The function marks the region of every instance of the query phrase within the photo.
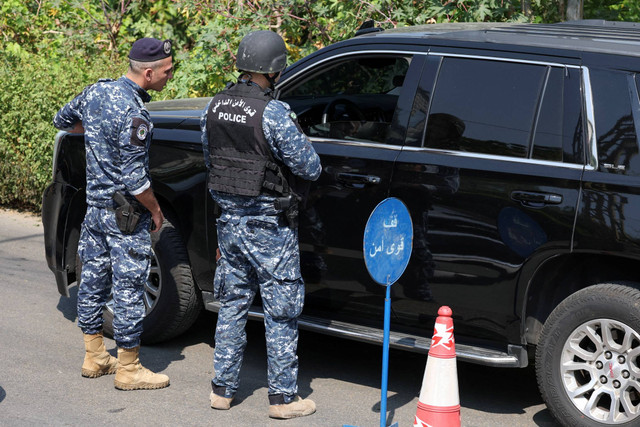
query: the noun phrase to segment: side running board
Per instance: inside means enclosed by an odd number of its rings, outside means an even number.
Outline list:
[[[339,321],[323,319],[305,315],[300,315],[298,322],[300,328],[324,334],[375,344],[382,345],[383,341],[383,330]],[[526,349],[521,346],[509,345],[507,352],[456,343],[456,358],[466,362],[495,367],[526,367],[528,363],[528,357]],[[403,350],[427,354],[431,344],[431,339],[423,337],[390,331],[390,347]],[[214,300],[211,292],[202,292],[206,311],[218,312],[220,305],[219,301]],[[249,319],[258,320],[265,318],[262,307],[252,307],[249,312]]]

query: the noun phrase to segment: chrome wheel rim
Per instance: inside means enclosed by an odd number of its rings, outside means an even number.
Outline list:
[[[149,277],[144,287],[143,295],[143,299],[145,306],[145,315],[148,315],[156,306],[161,293],[162,283],[162,274],[155,251],[152,250],[151,263]],[[114,304],[112,290],[111,290],[105,307],[113,314],[114,312]]]
[[[564,346],[562,354],[561,369],[562,380],[565,391],[572,402],[586,417],[605,424],[620,424],[636,419],[640,413],[640,334],[624,323],[609,319],[596,319],[581,325],[571,333]]]

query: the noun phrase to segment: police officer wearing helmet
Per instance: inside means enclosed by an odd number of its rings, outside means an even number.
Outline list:
[[[306,182],[316,180],[321,172],[320,159],[297,123],[295,115],[287,104],[273,98],[273,89],[286,65],[286,45],[279,35],[270,31],[255,31],[244,37],[238,48],[236,66],[241,71],[237,84],[230,84],[213,98],[203,113],[201,122],[204,155],[209,173],[208,184],[212,197],[222,210],[217,223],[219,251],[214,282],[214,296],[221,301],[215,336],[214,375],[212,379],[211,406],[215,409],[229,409],[238,387],[238,378],[246,342],[245,326],[250,305],[259,290],[263,303],[268,362],[269,417],[283,419],[309,415],[315,412],[315,402],[297,396],[298,359],[297,354],[298,328],[297,320],[303,308],[304,284],[300,272],[297,221],[297,205],[302,199]]]
[[[151,99],[147,89],[161,91],[172,76],[171,42],[147,37],[134,42],[129,55],[130,63],[127,74],[117,80],[103,79],[87,87],[56,114],[53,123],[58,128],[84,133],[86,156],[86,201],[88,206],[81,229],[78,252],[83,265],[78,294],[78,323],[84,335],[85,356],[81,371],[83,376],[92,378],[115,373],[114,384],[116,388],[126,390],[163,388],[169,386],[169,378],[165,375],[153,373],[140,364],[138,356],[145,308],[143,292],[150,270],[151,242],[149,229],[153,226],[159,231],[165,218],[151,188],[148,151],[153,127],[145,103]],[[113,291],[114,315],[113,324],[114,338],[118,347],[118,360],[109,355],[103,343],[103,313],[109,290]]]

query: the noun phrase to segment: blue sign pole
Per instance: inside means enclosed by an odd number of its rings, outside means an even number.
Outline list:
[[[363,247],[365,262],[368,272],[375,281],[386,288],[384,315],[384,327],[380,419],[380,427],[386,427],[389,348],[391,300],[390,293],[391,285],[399,279],[408,264],[412,249],[413,230],[410,215],[405,205],[397,198],[388,198],[378,204],[368,219],[364,234]]]
[[[381,397],[380,414],[381,412],[380,421],[380,427],[386,427],[387,401],[388,375],[389,347],[390,323],[390,290],[391,286],[389,284],[386,288],[384,315],[384,327],[383,350],[382,373]]]

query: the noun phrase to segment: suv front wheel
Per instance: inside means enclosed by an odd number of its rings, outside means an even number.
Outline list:
[[[141,339],[144,344],[150,344],[168,340],[183,333],[194,323],[202,309],[202,304],[199,292],[194,282],[186,248],[178,231],[166,218],[159,232],[151,233],[152,247],[151,269],[149,277],[144,289],[145,316]],[[104,312],[104,334],[113,338],[113,300],[110,294]],[[78,258],[76,270],[79,278],[81,273],[81,264]]]
[[[588,287],[566,298],[551,314],[544,325],[536,353],[536,370],[538,383],[543,399],[555,417],[567,426],[636,426],[640,420],[640,319],[638,308],[640,304],[640,290],[623,283],[608,283]]]

